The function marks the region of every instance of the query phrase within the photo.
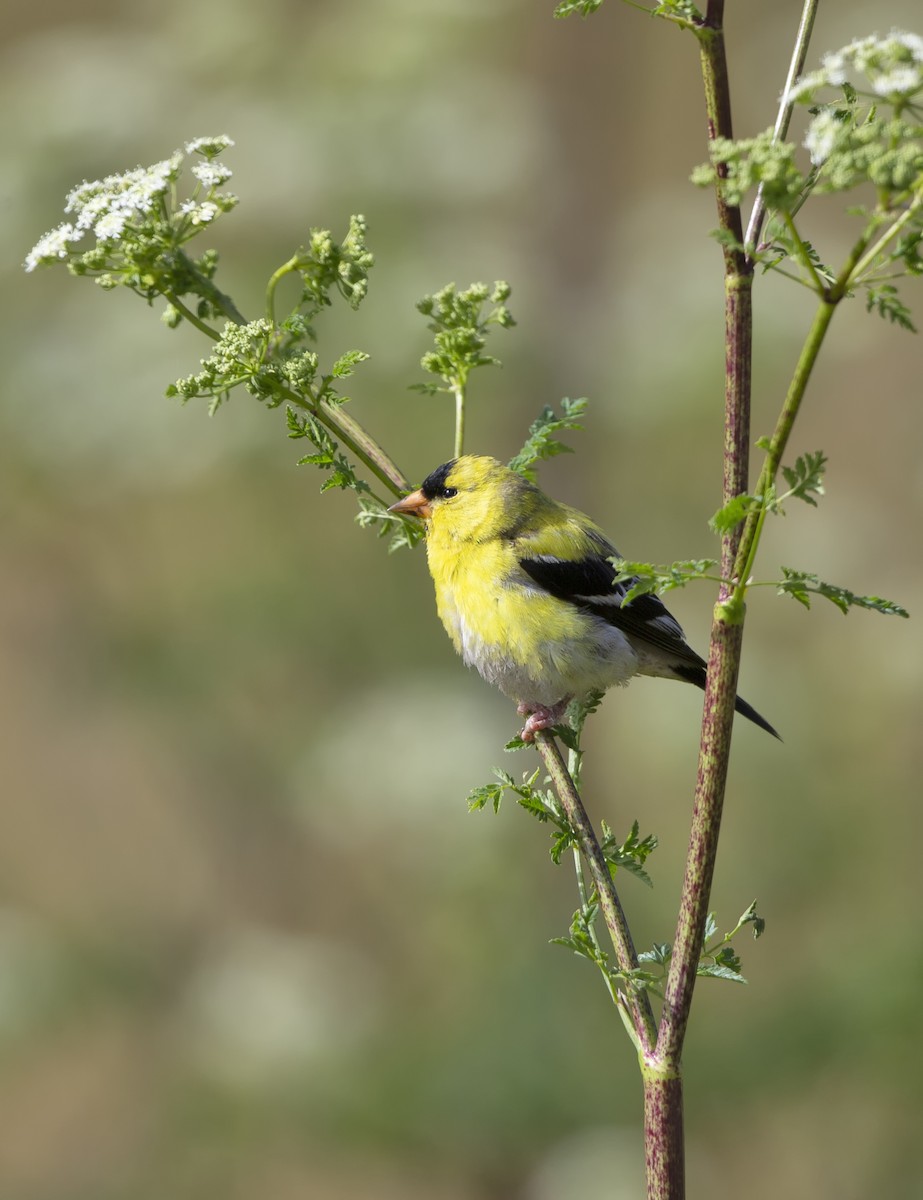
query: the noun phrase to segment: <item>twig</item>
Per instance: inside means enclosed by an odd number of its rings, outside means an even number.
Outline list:
[[[795,82],[803,72],[818,6],[820,0],[805,0],[788,71],[773,132],[773,143],[784,140],[787,134],[795,102],[789,98]],[[760,183],[746,232],[745,243],[752,264],[766,214],[763,183]]]
[[[546,729],[535,734],[535,744],[544,762],[591,874],[603,916],[611,938],[619,971],[626,975],[638,969],[638,959],[625,915],[610,871],[580,797],[554,738]],[[622,993],[622,1003],[627,1007],[642,1056],[649,1056],[653,1051],[656,1034],[656,1027],[649,999],[645,992],[626,987]]]

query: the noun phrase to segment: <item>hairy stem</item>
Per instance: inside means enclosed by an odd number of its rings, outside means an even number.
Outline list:
[[[678,1071],[704,936],[721,823],[743,629],[742,624],[729,621],[724,604],[716,605],[710,646],[702,734],[691,830],[682,890],[679,918],[669,967],[657,1045],[657,1059],[664,1069]]]
[[[603,916],[611,938],[619,971],[627,975],[638,968],[638,959],[626,918],[611,874],[585,809],[555,740],[548,730],[542,730],[535,734],[535,744],[543,760],[590,872]],[[656,1029],[650,1002],[646,993],[627,987],[621,992],[621,1002],[628,1010],[640,1053],[645,1057],[653,1051]]]
[[[726,169],[721,166],[715,192],[719,227],[729,236],[723,245],[725,285],[725,400],[723,493],[725,502],[747,490],[750,437],[750,388],[752,368],[752,297],[753,263],[748,260],[742,247],[743,232],[740,208],[727,202],[720,180]],[[733,137],[729,79],[723,27],[724,0],[710,0],[704,24],[697,28],[705,97],[708,141]],[[727,579],[736,554],[739,530],[722,539],[721,575]]]
[[[648,1200],[676,1200],[684,1195],[684,1147],[682,1079],[677,1071],[654,1069],[642,1064],[644,1095],[644,1117],[645,1157]]]

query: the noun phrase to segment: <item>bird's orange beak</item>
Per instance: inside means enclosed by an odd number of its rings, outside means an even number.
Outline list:
[[[413,515],[425,520],[431,516],[431,503],[424,494],[422,490],[418,489],[389,507],[388,511],[408,515]]]

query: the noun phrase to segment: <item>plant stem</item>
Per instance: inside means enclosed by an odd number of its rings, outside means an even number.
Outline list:
[[[673,945],[655,1051],[642,1064],[645,1105],[645,1146],[648,1200],[682,1200],[685,1194],[683,1125],[682,1052],[703,941],[721,821],[743,631],[742,622],[732,623],[723,604],[729,585],[721,585],[712,627],[695,798],[679,916]],[[723,246],[725,286],[725,365],[723,503],[747,491],[750,442],[750,408],[752,365],[752,285],[754,264],[744,255],[741,210],[727,202],[719,179],[716,188],[716,203],[720,228],[729,235]],[[730,87],[723,27],[724,0],[709,0],[704,22],[696,26],[705,96],[708,138],[733,138]],[[727,580],[738,550],[739,527],[722,535],[721,576]]]
[[[885,232],[873,246],[863,253],[861,257],[857,259],[851,273],[851,280],[858,279],[883,251],[887,244],[913,219],[923,200],[923,192],[918,191],[911,202],[903,211],[901,215]]]
[[[299,263],[298,255],[294,255],[287,262],[283,264],[273,273],[268,282],[266,292],[266,316],[273,326],[276,326],[275,309],[275,291],[282,278],[296,270]]]
[[[217,341],[220,336],[219,333],[205,323],[172,292],[161,290],[161,295],[182,315],[184,319],[213,341]]]
[[[411,490],[413,486],[383,449],[358,421],[345,412],[341,406],[322,401],[315,412],[318,418],[340,437],[353,452],[395,495],[400,496]]]
[[[820,0],[804,0],[801,18],[773,133],[773,143],[784,140],[787,135],[795,101],[789,99],[789,93],[803,70]],[[766,215],[763,183],[759,187],[746,231],[745,244],[751,257],[756,250]]]
[[[466,392],[465,383],[457,384],[453,388],[456,404],[455,436],[453,457],[457,459],[462,456],[463,452],[465,431],[465,416]]]
[[[638,968],[637,956],[626,918],[609,869],[579,794],[568,771],[555,740],[549,731],[541,730],[535,734],[535,744],[544,762],[591,874],[603,916],[611,937],[619,971],[627,975]],[[645,1058],[653,1052],[656,1030],[648,993],[626,987],[619,998],[630,1016],[640,1054]]]
[[[748,260],[742,248],[743,234],[740,208],[726,201],[721,183],[725,167],[720,167],[715,194],[719,226],[730,238],[723,246],[725,282],[725,400],[723,493],[724,503],[747,490],[750,437],[750,385],[752,369],[752,299],[753,263]],[[708,140],[733,137],[729,79],[723,25],[724,0],[710,0],[704,24],[696,27],[705,95]],[[722,538],[721,576],[728,578],[736,553],[739,529]]]
[[[685,1175],[682,1080],[678,1071],[664,1070],[642,1063],[642,1072],[644,1092],[644,1122],[645,1156],[648,1200],[676,1200],[684,1195],[684,1183]]]
[[[393,494],[400,496],[413,489],[411,484],[392,460],[362,425],[344,411],[341,405],[333,404],[327,400],[308,398],[288,388],[282,388],[281,393],[288,402],[311,413],[338,437]]]
[[[838,302],[825,297],[821,300],[803,346],[781,411],[772,435],[757,485],[756,494],[764,500],[773,485],[812,372]],[[735,585],[728,607],[742,614],[745,594],[752,571],[765,517],[765,511],[762,504],[746,521],[733,570]]]
[[[683,883],[679,916],[664,996],[664,1003],[657,1043],[657,1058],[664,1069],[679,1069],[708,912],[710,892],[718,844],[729,755],[738,670],[743,632],[743,623],[729,621],[724,604],[716,604],[710,647],[701,744],[689,845]]]

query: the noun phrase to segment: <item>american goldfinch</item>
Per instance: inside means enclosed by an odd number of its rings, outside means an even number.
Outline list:
[[[585,514],[552,499],[519,474],[490,457],[466,455],[441,465],[426,478],[420,488],[390,507],[393,512],[414,515],[425,520],[428,563],[435,586],[438,615],[463,660],[514,701],[527,720],[520,736],[530,742],[537,731],[559,723],[571,698],[624,683],[639,674],[682,680],[705,689],[707,663],[689,647],[679,624],[657,597],[647,593],[623,604],[630,583],[613,583],[615,571],[609,559],[619,554],[600,529]],[[773,726],[738,696],[736,710],[778,738]]]

